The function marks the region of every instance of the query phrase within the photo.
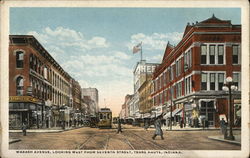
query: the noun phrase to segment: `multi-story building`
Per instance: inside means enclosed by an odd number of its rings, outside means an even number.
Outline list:
[[[209,126],[219,126],[219,121],[220,117],[224,117],[228,118],[228,93],[222,90],[226,78],[230,76],[233,80],[233,84],[238,87],[238,90],[233,92],[234,104],[240,106],[241,90],[241,25],[232,25],[230,20],[220,20],[213,15],[211,18],[191,25],[188,23],[184,32],[183,38],[175,47],[169,44],[167,45],[161,65],[156,70],[153,77],[154,88],[154,92],[152,93],[153,101],[155,107],[165,107],[167,113],[165,116],[169,117],[171,110],[173,118],[178,121],[178,119],[183,121],[185,125],[197,125],[197,123],[204,119],[208,122]],[[234,112],[236,112],[238,108],[234,108]]]
[[[95,113],[99,111],[99,107],[98,103],[99,101],[98,90],[95,88],[82,88],[82,96],[90,96],[91,100],[93,100],[95,105]]]
[[[134,101],[132,105],[134,107],[129,107],[134,111],[133,115],[135,119],[141,119],[142,117],[142,116],[139,110],[139,89],[144,82],[145,82],[147,77],[145,76],[153,74],[155,67],[159,64],[153,63],[146,63],[146,60],[141,60],[139,63],[138,61],[133,72],[134,76],[134,92],[133,99]]]
[[[152,78],[152,74],[147,74],[146,77],[146,79],[142,84],[138,90],[139,94],[139,112],[142,114],[142,118],[147,119],[145,118],[150,118],[151,116],[152,109],[153,105],[153,101],[151,95],[153,89]]]
[[[50,127],[55,125],[59,118],[59,110],[53,113],[53,110],[65,106],[69,106],[70,84],[70,77],[42,46],[33,36],[25,35],[9,35],[9,71],[9,114],[10,128],[21,128],[22,123],[26,122],[30,128]]]
[[[125,96],[125,100],[123,106],[122,104],[121,114],[120,112],[121,116],[120,114],[122,120],[125,122],[129,119],[129,103],[132,97],[133,96],[128,94]]]

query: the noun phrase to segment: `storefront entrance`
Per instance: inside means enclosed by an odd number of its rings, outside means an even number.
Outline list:
[[[200,104],[200,115],[202,119],[201,121],[203,121],[200,123],[204,123],[206,122],[208,123],[204,125],[207,126],[214,127],[215,125],[215,110],[214,106],[215,102],[210,100],[211,101],[204,100],[206,101],[201,101]]]

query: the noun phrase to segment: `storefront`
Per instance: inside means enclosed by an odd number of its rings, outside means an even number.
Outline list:
[[[12,129],[21,129],[23,123],[27,124],[27,127],[30,128],[39,128],[42,124],[42,106],[39,101],[39,100],[30,96],[10,96],[9,101],[9,128]]]

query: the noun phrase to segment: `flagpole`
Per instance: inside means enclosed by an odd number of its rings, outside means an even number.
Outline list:
[[[141,62],[142,60],[142,41],[141,44],[141,50],[140,48],[141,52],[140,50],[141,56]]]

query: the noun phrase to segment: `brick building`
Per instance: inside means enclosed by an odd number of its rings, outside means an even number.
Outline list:
[[[165,114],[164,119],[170,119],[170,111],[172,111],[172,119],[176,124],[182,121],[183,125],[197,126],[198,124],[202,125],[202,120],[206,119],[209,126],[219,127],[219,118],[220,116],[228,118],[228,93],[222,90],[226,78],[230,75],[233,79],[233,84],[237,86],[238,90],[233,92],[233,99],[235,118],[237,114],[237,111],[241,105],[241,42],[241,25],[232,25],[230,20],[220,20],[213,15],[211,18],[191,25],[188,23],[185,29],[183,37],[181,41],[175,47],[168,43],[166,47],[164,56],[160,65],[156,69],[153,77],[154,91],[152,94],[155,109],[160,108],[161,113]]]
[[[22,123],[26,122],[29,128],[36,128],[58,126],[59,120],[67,118],[64,111],[67,111],[71,105],[70,102],[70,77],[53,58],[33,36],[25,35],[9,35],[9,97],[9,116],[10,128],[21,128]]]

